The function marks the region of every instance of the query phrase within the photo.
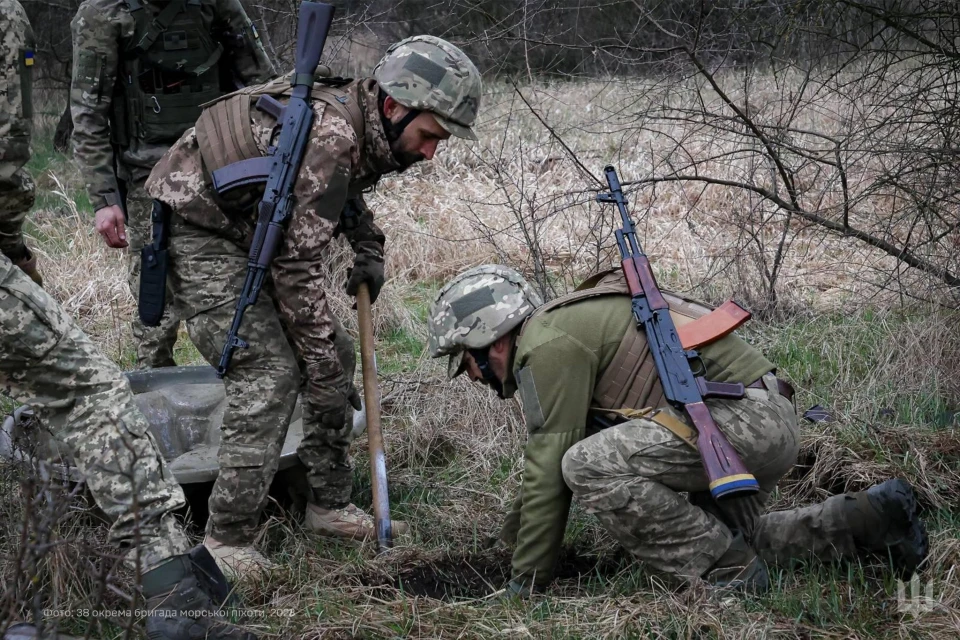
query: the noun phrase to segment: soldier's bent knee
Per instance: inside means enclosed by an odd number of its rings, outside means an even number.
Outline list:
[[[590,482],[596,475],[589,463],[590,454],[588,448],[583,446],[583,440],[568,449],[562,459],[561,471],[565,482],[572,492],[577,495],[586,491]]]

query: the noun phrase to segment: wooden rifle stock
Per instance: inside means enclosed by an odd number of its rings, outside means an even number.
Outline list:
[[[651,310],[668,309],[669,305],[663,297],[658,287],[650,266],[648,258],[644,255],[629,257],[621,263],[626,277],[631,296],[645,295]]]
[[[736,452],[716,425],[706,405],[702,401],[683,406],[698,433],[697,445],[701,460],[709,482],[709,489],[715,499],[746,493],[754,493],[757,484],[753,475],[748,471]]]
[[[382,553],[393,546],[384,445],[381,427],[380,398],[375,355],[371,303],[369,289],[367,283],[360,283],[356,297],[360,339],[364,402],[366,416],[373,500],[373,506],[379,551]]]

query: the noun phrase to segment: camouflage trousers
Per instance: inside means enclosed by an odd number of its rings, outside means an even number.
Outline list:
[[[127,222],[126,228],[128,245],[127,250],[128,284],[134,299],[139,299],[139,283],[141,260],[140,254],[143,246],[152,242],[152,226],[151,217],[153,201],[143,188],[143,181],[127,183],[128,189],[126,200]],[[168,302],[159,325],[155,327],[145,326],[136,313],[131,323],[132,330],[137,346],[137,369],[143,369],[170,366],[175,366],[173,351],[177,339],[180,319],[174,305]],[[167,300],[172,301],[172,294],[168,283]]]
[[[781,477],[794,466],[799,448],[797,416],[793,405],[777,392],[775,376],[764,376],[765,389],[747,389],[746,399],[706,401],[715,420],[761,487],[755,496],[716,502],[712,498],[698,452],[670,431],[650,419],[638,419],[608,428],[575,444],[564,456],[562,468],[564,479],[578,501],[599,519],[608,531],[633,554],[654,569],[675,578],[693,580],[703,575],[730,546],[734,529],[739,530],[767,562],[778,564],[809,557],[833,558],[854,553],[853,542],[844,517],[843,495],[811,507],[762,515],[766,503]],[[665,411],[687,422],[679,413],[669,407]]]
[[[209,501],[208,533],[221,542],[235,545],[250,544],[254,539],[270,484],[278,468],[281,450],[302,382],[310,377],[277,307],[272,281],[268,278],[256,304],[246,309],[240,334],[250,347],[236,350],[224,381],[227,399],[218,458],[220,470]],[[217,366],[247,271],[248,251],[230,240],[189,223],[174,214],[170,244],[170,277],[175,298],[194,344],[211,365]],[[315,404],[303,402],[303,437],[297,454],[306,467],[312,502],[326,508],[340,508],[350,502],[354,464],[349,454],[352,413],[341,407],[330,407],[331,413],[340,415],[335,429],[324,423]],[[334,344],[325,355],[330,363],[312,362],[311,367],[325,367],[352,380],[354,356],[352,341],[324,303],[325,318],[316,322],[327,327]]]
[[[127,556],[129,564],[135,563],[138,539],[141,566],[144,572],[170,556],[186,553],[192,546],[172,513],[184,505],[184,495],[166,465],[141,413],[137,409],[127,380],[116,366],[103,355],[58,304],[5,257],[0,256],[0,390],[33,408],[45,429],[59,442],[67,447],[99,507],[114,521],[110,534],[111,541],[131,550]]]
[[[23,242],[22,231],[23,221],[35,202],[35,185],[28,173],[21,168],[8,177],[2,177],[4,167],[0,164],[0,253],[19,261],[27,256],[27,248]]]

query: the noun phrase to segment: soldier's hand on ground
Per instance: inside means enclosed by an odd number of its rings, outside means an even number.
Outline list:
[[[500,596],[502,600],[520,600],[528,598],[532,594],[531,586],[527,583],[514,579],[509,582]]]
[[[520,512],[517,510],[512,510],[506,517],[503,524],[498,538],[507,548],[512,549],[516,548],[518,535],[520,527]]]
[[[107,245],[113,248],[124,248],[128,246],[125,231],[125,219],[123,211],[121,207],[117,205],[111,205],[95,211],[95,227],[97,231],[104,239]]]

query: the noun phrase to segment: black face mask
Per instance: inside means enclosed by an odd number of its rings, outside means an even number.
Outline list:
[[[501,399],[506,399],[502,382],[497,377],[492,370],[489,360],[489,349],[468,349],[470,354],[480,370],[483,377],[482,382],[495,390]]]
[[[381,89],[378,98],[381,123],[394,159],[401,165],[397,172],[402,173],[414,164],[425,159],[422,153],[407,151],[401,148],[399,138],[405,129],[422,111],[413,108],[399,121],[395,123],[388,119],[384,114],[384,105],[386,94]]]

